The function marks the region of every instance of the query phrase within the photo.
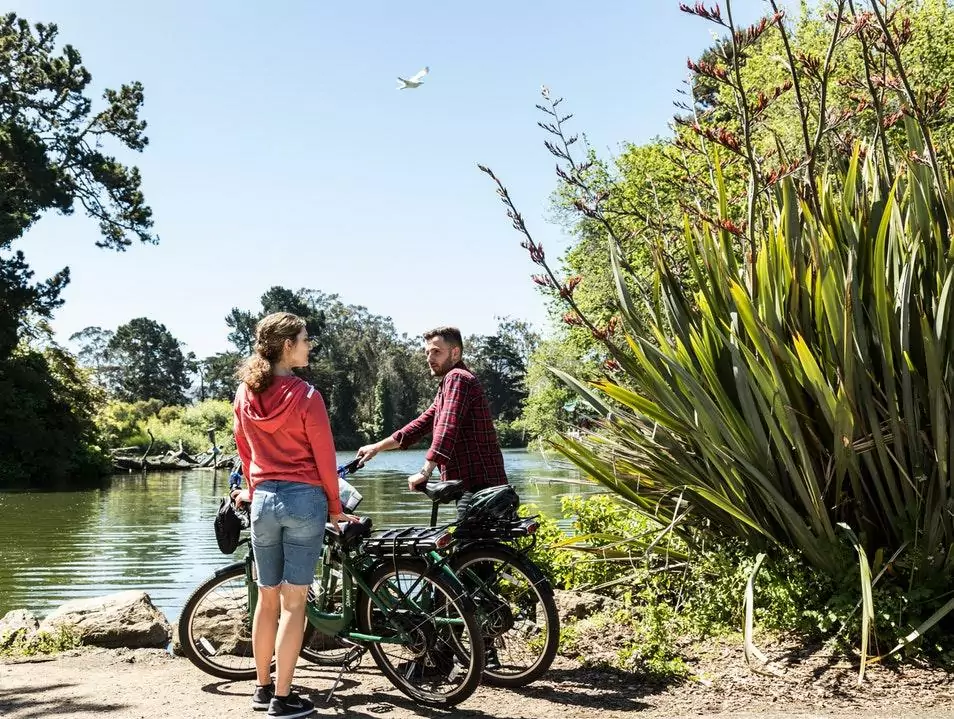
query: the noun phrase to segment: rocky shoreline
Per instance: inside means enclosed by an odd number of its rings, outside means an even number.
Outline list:
[[[95,598],[75,600],[64,603],[40,621],[30,610],[19,609],[8,612],[0,619],[0,652],[17,647],[28,647],[44,640],[66,640],[69,644],[107,648],[165,648],[169,646],[173,633],[172,626],[164,615],[152,602],[148,594],[142,591],[125,591]]]

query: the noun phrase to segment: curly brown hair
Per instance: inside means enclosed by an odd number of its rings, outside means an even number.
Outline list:
[[[287,312],[279,312],[267,315],[257,323],[255,331],[256,340],[253,354],[242,364],[237,373],[238,379],[246,384],[249,390],[257,394],[266,390],[271,384],[274,378],[274,365],[281,360],[286,340],[294,343],[300,333],[306,326],[305,320],[298,316]]]

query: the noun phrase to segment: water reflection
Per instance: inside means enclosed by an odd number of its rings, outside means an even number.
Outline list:
[[[27,608],[41,615],[67,600],[129,589],[144,589],[173,622],[191,590],[216,568],[234,560],[218,552],[211,524],[221,495],[227,486],[227,476],[219,471],[214,482],[211,470],[190,472],[119,476],[102,489],[73,492],[34,493],[22,492],[0,493],[0,615],[13,608]],[[377,527],[429,522],[430,505],[425,498],[407,491],[405,479],[423,464],[423,451],[382,453],[352,478],[364,498],[358,512],[372,517]],[[586,491],[575,471],[546,463],[539,455],[522,451],[506,451],[507,470],[524,503],[533,503],[547,513],[557,513],[562,496]],[[442,517],[452,517],[453,507],[444,507]],[[352,458],[350,453],[338,455],[341,463]]]

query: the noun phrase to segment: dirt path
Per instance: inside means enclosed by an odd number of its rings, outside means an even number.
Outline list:
[[[643,683],[638,675],[586,669],[560,658],[546,679],[518,692],[483,688],[460,707],[445,712],[419,707],[393,688],[376,670],[368,657],[357,671],[346,676],[330,706],[324,700],[335,673],[308,665],[300,666],[295,683],[317,703],[320,716],[397,719],[413,717],[466,717],[474,719],[551,719],[592,718],[603,719],[719,716],[767,719],[829,717],[841,719],[954,718],[954,684],[946,671],[914,669],[899,673],[877,668],[866,688],[852,691],[854,667],[800,660],[799,671],[778,678],[752,674],[730,649],[707,658],[707,679],[667,687]],[[5,719],[48,717],[86,719],[94,717],[145,719],[235,716],[264,717],[249,708],[250,683],[221,682],[199,672],[188,661],[157,650],[90,650],[49,660],[0,662],[0,715]]]

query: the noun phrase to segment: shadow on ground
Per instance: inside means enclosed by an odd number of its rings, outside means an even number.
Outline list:
[[[45,717],[78,713],[83,712],[91,714],[105,714],[124,711],[129,705],[105,701],[94,702],[66,697],[60,698],[56,697],[42,698],[45,694],[77,686],[77,684],[55,683],[36,686],[32,684],[28,687],[7,687],[0,690],[0,716],[14,715],[19,719],[32,719],[36,717]]]

